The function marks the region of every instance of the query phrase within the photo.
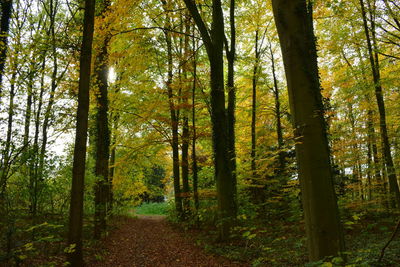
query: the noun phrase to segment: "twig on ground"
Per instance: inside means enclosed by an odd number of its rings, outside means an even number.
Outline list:
[[[378,262],[382,262],[381,261],[384,255],[385,251],[385,250],[393,240],[395,237],[397,233],[400,228],[400,220],[399,220],[391,236],[391,237],[382,249],[381,252],[380,256],[378,260]]]

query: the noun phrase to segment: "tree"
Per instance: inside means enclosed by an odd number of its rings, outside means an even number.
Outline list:
[[[8,34],[10,25],[10,21],[12,10],[12,0],[2,0],[1,3],[1,12],[0,33],[0,98],[1,98],[3,82],[3,74],[6,61],[7,52],[8,46]]]
[[[375,94],[378,107],[380,132],[383,149],[384,159],[388,174],[391,202],[392,206],[400,208],[400,192],[391,152],[386,120],[386,112],[381,82],[381,78],[378,54],[378,50],[376,38],[374,15],[372,14],[373,10],[371,3],[367,0],[370,14],[371,30],[368,28],[367,16],[365,8],[364,1],[360,0],[361,13],[363,20],[364,30],[367,42],[368,52],[375,90]]]
[[[189,167],[189,144],[190,140],[189,131],[189,105],[190,85],[188,81],[189,54],[189,35],[191,23],[189,14],[182,14],[183,25],[185,34],[183,44],[183,51],[181,57],[182,59],[180,63],[182,70],[181,76],[183,76],[180,82],[180,89],[182,93],[182,104],[183,108],[182,113],[182,147],[181,145],[182,155],[181,165],[182,171],[182,180],[183,206],[184,216],[187,218],[190,212],[190,204]]]
[[[85,7],[83,23],[83,37],[81,46],[79,80],[78,107],[76,121],[76,128],[72,175],[72,181],[69,220],[68,239],[69,248],[67,253],[68,261],[73,266],[84,266],[82,251],[82,235],[83,213],[84,180],[85,174],[86,149],[88,122],[89,98],[90,79],[91,67],[92,46],[94,26],[95,0],[85,0]]]
[[[235,136],[235,118],[236,98],[235,75],[234,68],[236,56],[236,37],[235,14],[235,0],[230,0],[229,18],[230,32],[230,39],[229,48],[228,45],[227,40],[225,40],[225,45],[227,64],[228,69],[227,76],[227,81],[228,101],[227,110],[228,132],[228,148],[231,172],[232,178],[231,177],[232,182],[234,198],[234,203],[236,206],[236,199],[237,187],[236,189],[237,179],[236,166],[237,164],[236,159]],[[237,208],[235,206],[235,211]]]
[[[100,27],[99,31],[100,39],[100,44],[97,51],[94,64],[94,73],[93,77],[95,88],[95,97],[96,101],[95,110],[96,123],[94,140],[95,144],[95,169],[96,181],[94,190],[95,192],[95,207],[94,230],[94,237],[99,240],[106,229],[106,224],[107,206],[109,199],[111,187],[108,176],[109,176],[110,139],[110,135],[108,117],[108,77],[109,73],[108,58],[108,48],[111,37],[111,32],[107,28],[108,24],[103,21],[111,1],[105,0],[102,4],[102,8],[98,17],[101,18],[103,23]]]
[[[172,43],[172,39],[170,31],[172,27],[171,23],[171,19],[166,12],[165,24],[165,28],[164,33],[167,46],[167,79],[166,83],[167,89],[171,122],[172,140],[171,140],[173,163],[173,172],[175,203],[175,208],[178,216],[182,216],[182,201],[180,181],[179,139],[178,130],[179,117],[179,113],[176,107],[173,91],[172,85],[173,79],[173,66]],[[163,0],[163,6],[165,13],[168,9],[171,2]]]
[[[318,71],[316,48],[312,17],[312,3],[305,0],[296,0],[288,2],[283,0],[272,0],[273,12],[281,46],[289,94],[290,107],[294,120],[294,128],[296,140],[296,153],[306,228],[309,257],[311,261],[319,260],[327,256],[337,255],[344,249],[344,245],[335,194],[333,186],[333,180],[324,114]]]
[[[193,190],[194,206],[197,213],[199,208],[198,185],[198,170],[196,150],[196,141],[197,137],[196,124],[196,99],[197,77],[197,45],[196,41],[194,37],[195,31],[195,25],[193,25],[192,49],[193,49],[193,70],[192,93],[192,129],[193,127],[192,134],[192,164],[193,186]]]
[[[228,239],[232,225],[232,221],[236,215],[235,187],[230,156],[228,120],[225,105],[224,75],[223,50],[225,37],[224,32],[224,23],[221,0],[212,0],[212,16],[211,31],[208,30],[206,25],[202,18],[198,8],[194,1],[190,0],[184,0],[185,3],[197,26],[205,46],[210,64],[211,110],[212,131],[213,139],[213,150],[218,201],[218,214],[221,221],[219,228],[219,236],[222,241]]]

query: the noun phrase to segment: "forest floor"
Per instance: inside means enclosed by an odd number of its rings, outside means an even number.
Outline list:
[[[136,217],[123,217],[119,218],[115,228],[103,241],[101,245],[102,254],[95,256],[96,259],[88,262],[87,266],[100,267],[105,266],[122,267],[126,266],[133,267],[138,266],[143,267],[150,266],[148,267],[166,266],[170,267],[177,266],[202,266],[206,267],[221,266],[250,266],[246,263],[232,261],[217,255],[213,255],[196,245],[192,238],[182,233],[181,229],[177,229],[166,221],[165,216],[157,215],[139,215]]]
[[[204,223],[201,228],[182,222],[170,221],[163,215],[138,215],[129,209],[123,216],[116,216],[110,222],[108,235],[100,241],[96,241],[91,238],[93,226],[90,220],[84,223],[84,249],[85,261],[89,267],[97,267],[108,266],[112,267],[137,266],[143,267],[174,266],[250,266],[257,267],[290,267],[305,266],[309,267],[324,266],[381,267],[385,266],[396,267],[400,266],[400,231],[393,236],[395,228],[400,217],[400,213],[392,214],[385,212],[368,212],[360,210],[347,210],[342,217],[345,235],[347,263],[345,265],[337,259],[327,259],[319,262],[307,263],[307,254],[304,224],[298,217],[286,217],[280,220],[272,219],[261,221],[249,219],[239,222],[235,230],[235,236],[228,242],[222,243],[216,242],[217,232],[214,225]],[[13,259],[5,262],[0,259],[0,267],[25,266],[51,267],[58,266],[65,266],[65,250],[64,232],[59,230],[65,223],[61,220],[49,220],[43,217],[44,222],[35,227],[35,241],[32,241],[33,230],[21,231],[13,238],[20,241],[19,249],[15,250]],[[381,251],[392,235],[393,239],[386,250],[382,261],[378,262]],[[19,258],[19,265],[15,262]]]

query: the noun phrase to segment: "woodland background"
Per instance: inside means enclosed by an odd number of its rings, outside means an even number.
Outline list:
[[[105,221],[147,201],[169,201],[169,218],[187,229],[196,228],[203,230],[198,242],[215,253],[250,262],[255,266],[296,266],[307,263],[303,215],[295,152],[295,137],[280,46],[270,2],[262,0],[241,0],[235,2],[234,25],[231,20],[231,1],[222,1],[226,36],[225,73],[228,73],[230,56],[234,56],[235,120],[234,131],[237,191],[236,222],[232,232],[235,241],[231,243],[213,243],[213,238],[222,234],[214,227],[225,223],[219,220],[213,155],[210,92],[210,66],[203,39],[183,1],[175,0],[158,1],[115,0],[96,2],[92,63],[92,85],[90,95],[88,143],[85,177],[84,216],[84,248],[90,247],[105,234]],[[70,249],[66,243],[72,172],[82,30],[83,1],[45,0],[1,1],[0,100],[0,223],[1,243],[0,263],[13,264],[28,263],[47,252],[50,261],[58,262],[62,254]],[[376,263],[382,248],[390,237],[399,215],[400,197],[398,186],[400,155],[400,79],[400,3],[394,0],[313,1],[313,18],[318,54],[318,62],[325,118],[334,176],[333,182],[345,235],[348,264],[368,266]],[[388,266],[399,264],[400,241],[397,236],[389,246],[382,264]],[[212,18],[212,1],[196,1],[200,12],[208,27]],[[104,156],[108,166],[100,161],[98,145],[102,140],[110,149]],[[381,89],[383,105],[376,102],[377,84]],[[342,264],[338,258],[330,258],[325,264]],[[96,82],[105,77],[106,101],[101,84]],[[107,207],[102,208],[101,197],[108,199]],[[104,183],[101,171],[106,172],[109,179]],[[236,48],[232,48],[232,32],[235,36]],[[101,115],[105,104],[107,121]],[[225,75],[225,84],[229,83],[229,75]]]

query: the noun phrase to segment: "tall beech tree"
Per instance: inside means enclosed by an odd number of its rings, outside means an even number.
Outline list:
[[[258,27],[255,32],[254,51],[254,61],[252,77],[252,107],[251,130],[251,169],[253,178],[256,178],[256,144],[257,146],[256,131],[257,99],[257,92],[258,78],[260,70],[259,71],[260,59],[261,53],[259,45],[259,34],[260,30]]]
[[[272,89],[274,97],[274,103],[275,105],[274,110],[276,121],[277,146],[278,150],[278,164],[277,173],[278,175],[283,173],[285,166],[285,157],[283,149],[284,143],[283,135],[282,118],[282,114],[280,96],[280,91],[278,85],[278,81],[276,71],[276,64],[275,57],[274,53],[272,49],[272,44],[269,40],[269,48],[271,64],[271,69],[273,81],[273,87]]]
[[[193,187],[193,192],[194,206],[197,213],[199,208],[198,184],[198,170],[196,150],[196,141],[197,137],[196,124],[196,99],[197,77],[197,49],[198,45],[196,41],[195,35],[196,31],[195,25],[193,25],[192,50],[193,48],[192,69],[193,73],[192,74],[193,78],[192,83],[192,115],[192,139],[192,165]]]
[[[372,5],[369,0],[367,0],[369,15],[370,27],[369,29],[367,14],[364,0],[360,0],[361,14],[362,16],[368,51],[369,58],[375,90],[375,95],[379,113],[379,121],[380,133],[385,164],[387,169],[387,172],[389,183],[391,206],[400,208],[400,193],[392,156],[386,121],[386,112],[383,91],[381,81],[380,67],[379,63],[377,42],[376,37],[375,15],[372,13],[376,10]]]
[[[233,190],[235,205],[236,205],[236,190],[237,179],[236,168],[237,162],[236,164],[235,131],[235,115],[236,99],[235,74],[234,69],[236,54],[236,36],[235,13],[235,0],[230,0],[229,16],[230,34],[230,44],[225,40],[225,45],[227,64],[228,71],[227,74],[227,80],[228,102],[227,109],[228,131],[228,136],[229,158],[231,166]]]
[[[182,206],[182,201],[180,179],[180,171],[179,148],[179,135],[178,131],[179,121],[179,110],[176,109],[172,85],[173,79],[173,64],[172,43],[171,28],[172,30],[171,19],[168,15],[167,11],[170,6],[169,0],[162,0],[163,8],[166,13],[164,34],[167,47],[167,79],[166,84],[168,97],[171,122],[172,139],[171,142],[172,149],[173,167],[173,181],[174,185],[175,205],[176,212],[181,216],[183,207]]]
[[[183,51],[181,56],[181,60],[180,64],[182,69],[182,80],[180,83],[182,94],[182,104],[183,108],[182,113],[182,144],[181,148],[182,152],[182,159],[181,163],[182,171],[182,182],[183,204],[184,216],[188,217],[190,210],[190,200],[189,171],[189,145],[190,141],[189,124],[189,112],[190,114],[189,106],[190,84],[188,81],[188,69],[190,61],[189,60],[189,36],[191,23],[190,22],[190,16],[187,14],[182,14],[183,25],[185,34],[183,42]]]
[[[302,196],[309,256],[309,260],[313,261],[321,259],[327,256],[338,255],[344,248],[344,243],[333,184],[333,176],[330,161],[330,154],[326,132],[326,127],[318,71],[316,45],[313,27],[312,4],[305,0],[294,0],[289,2],[284,0],[272,0],[274,17],[280,41],[286,76],[289,95],[290,108],[294,119],[294,128],[296,140],[296,153]]]
[[[84,180],[85,176],[86,150],[88,123],[89,101],[89,96],[91,69],[92,46],[94,27],[95,0],[85,0],[85,4],[83,24],[83,37],[81,46],[80,57],[79,83],[78,100],[78,105],[76,121],[75,142],[73,158],[72,181],[70,207],[69,217],[68,240],[69,248],[67,254],[68,261],[72,266],[76,267],[84,266],[82,251],[82,235],[83,213]]]
[[[95,118],[96,124],[94,137],[95,157],[95,169],[96,181],[94,190],[95,194],[95,206],[94,229],[94,237],[97,239],[101,238],[102,234],[106,229],[107,202],[110,195],[111,186],[108,178],[109,174],[110,140],[110,135],[108,117],[108,77],[109,73],[108,60],[108,48],[111,37],[111,33],[108,29],[108,24],[102,23],[99,29],[102,33],[99,33],[100,39],[100,44],[96,53],[94,68],[93,82],[96,102],[95,109]],[[106,0],[102,2],[102,7],[98,18],[104,20],[107,11],[111,1]]]
[[[212,15],[211,32],[207,27],[203,19],[195,2],[191,0],[184,0],[185,3],[197,26],[205,46],[210,64],[211,110],[212,133],[213,139],[213,150],[218,202],[218,214],[221,221],[219,225],[219,237],[222,241],[228,239],[232,225],[232,221],[236,214],[235,188],[234,179],[232,172],[232,165],[230,155],[229,136],[230,138],[228,120],[225,105],[224,72],[223,51],[225,38],[224,29],[224,22],[221,0],[212,0]]]

